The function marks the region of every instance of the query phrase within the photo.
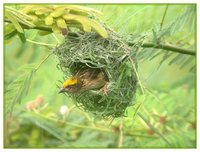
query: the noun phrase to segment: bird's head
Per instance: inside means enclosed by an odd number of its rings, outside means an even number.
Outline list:
[[[77,92],[80,88],[80,85],[77,78],[73,77],[68,79],[63,83],[63,87],[60,89],[59,93],[68,92],[73,93]]]

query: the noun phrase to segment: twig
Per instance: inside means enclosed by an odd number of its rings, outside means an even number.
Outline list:
[[[123,120],[121,120],[121,122],[119,126],[119,135],[118,148],[121,148],[123,145]]]
[[[162,28],[164,21],[168,8],[168,4],[167,4],[162,18],[160,25],[160,30],[162,30]]]
[[[43,63],[47,60],[49,56],[53,54],[54,53],[49,53],[40,63],[36,66],[34,70],[35,70],[35,73]]]
[[[61,43],[54,33],[52,33],[52,35],[58,43],[59,45]]]
[[[146,48],[150,48],[161,49],[174,52],[184,54],[195,56],[196,56],[196,52],[194,50],[181,48],[176,46],[171,45],[163,44],[162,43],[154,45],[156,44],[153,43],[148,42],[144,43],[140,46]],[[131,46],[135,45],[135,43],[133,43],[129,42],[128,45]]]
[[[29,39],[26,39],[27,42],[33,43],[38,45],[47,46],[56,47],[56,44],[49,44],[41,42],[34,41]]]
[[[159,44],[155,46],[155,44],[151,43],[145,43],[141,46],[144,47],[153,47],[154,48],[166,50],[179,53],[191,55],[195,56],[196,54],[196,52],[194,50],[181,48],[176,46],[164,44]]]
[[[138,113],[138,115],[150,128],[157,134],[170,146],[171,146],[170,142],[158,131],[155,129],[153,125],[151,125],[151,124],[142,114]]]
[[[94,126],[91,127],[91,126],[77,124],[70,122],[65,122],[67,121],[63,122],[63,121],[61,122],[67,125],[69,125],[75,127],[89,129],[96,130],[97,131],[108,132],[112,133],[113,131],[109,129],[96,127]],[[35,112],[35,114],[39,116],[48,120],[55,121],[53,122],[57,122],[59,121],[55,118],[50,117],[40,113]]]
[[[130,60],[132,66],[137,78],[139,84],[143,95],[145,94],[143,85],[142,84],[138,74],[134,63],[131,57],[129,57],[129,61]]]
[[[137,78],[138,82],[140,86],[143,97],[143,98],[139,105],[138,105],[136,110],[133,116],[133,121],[134,119],[138,113],[144,102],[146,98],[145,93],[145,88],[142,83],[139,76],[134,63],[131,57],[129,57],[129,59],[131,63],[132,66]]]
[[[147,88],[145,88],[145,91],[159,102],[161,102],[161,100],[153,93]]]
[[[112,134],[114,133],[112,129],[109,129],[101,127],[91,126],[78,124],[71,122],[61,121],[66,125],[67,125],[79,128],[85,129],[89,129],[102,132],[112,133]],[[123,127],[123,123],[122,121],[119,127],[120,133],[119,143],[119,147],[121,146],[122,148],[123,144],[124,135],[131,136],[146,138],[159,138],[156,136],[151,136],[140,134],[134,134],[130,132],[124,131]],[[58,121],[58,119],[51,117],[48,116],[44,114],[40,113],[36,110],[33,114],[35,114],[35,115],[48,120],[52,121],[57,123]]]
[[[151,135],[139,134],[134,134],[130,132],[124,132],[124,135],[128,136],[132,136],[144,138],[158,138],[160,137],[156,135],[155,137],[155,135]]]

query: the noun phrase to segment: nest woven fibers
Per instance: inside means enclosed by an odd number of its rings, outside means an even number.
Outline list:
[[[101,37],[95,33],[79,33],[68,35],[63,43],[55,49],[54,53],[57,57],[59,61],[58,67],[62,70],[66,78],[70,77],[76,73],[80,68],[86,67],[93,68],[97,68],[102,70],[106,73],[109,80],[108,89],[109,91],[107,95],[98,90],[92,90],[79,93],[67,94],[73,98],[74,103],[80,108],[86,111],[95,114],[99,118],[114,117],[112,118],[120,117],[125,115],[125,111],[127,107],[133,105],[136,90],[136,86],[137,82],[136,74],[129,59],[131,58],[135,65],[135,51],[123,42],[119,36],[112,31],[108,31],[110,37],[106,39]]]

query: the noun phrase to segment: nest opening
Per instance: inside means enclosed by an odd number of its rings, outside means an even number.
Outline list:
[[[117,35],[111,31],[109,31],[109,38],[105,39],[101,37],[95,33],[78,33],[74,35],[68,35],[63,43],[55,49],[54,53],[57,57],[59,61],[58,66],[62,71],[66,77],[76,74],[79,69],[84,68],[94,68],[102,70],[106,73],[109,81],[108,88],[109,92],[107,95],[103,94],[100,90],[93,90],[87,91],[80,93],[69,94],[73,99],[74,103],[80,108],[92,113],[101,118],[110,117],[119,117],[124,116],[125,111],[127,107],[133,105],[136,89],[137,80],[136,75],[133,69],[129,57],[135,62],[135,51],[131,48]]]

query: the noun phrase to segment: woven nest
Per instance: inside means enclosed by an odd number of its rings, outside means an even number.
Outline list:
[[[101,92],[103,91],[96,90],[92,90],[81,93],[77,93],[69,94],[73,99],[76,105],[85,111],[90,112],[101,118],[110,117],[119,117],[124,116],[125,111],[127,107],[132,105],[134,100],[136,89],[136,85],[137,81],[136,76],[132,64],[129,59],[135,62],[135,55],[134,50],[131,50],[117,35],[110,31],[109,34],[109,38],[105,39],[101,37],[95,33],[79,33],[71,35],[68,35],[65,39],[64,43],[59,46],[55,49],[54,53],[57,57],[59,61],[59,67],[63,72],[67,79],[68,78],[75,74],[79,69],[83,67],[98,68],[104,70],[108,77],[109,81],[108,89],[109,93],[106,95]]]

